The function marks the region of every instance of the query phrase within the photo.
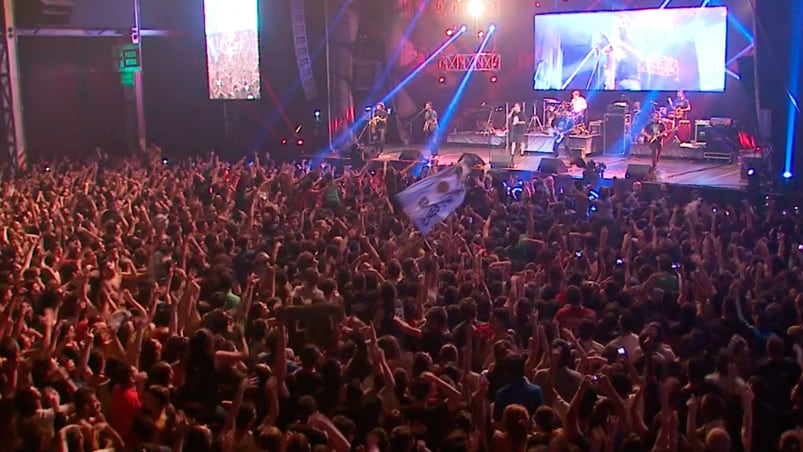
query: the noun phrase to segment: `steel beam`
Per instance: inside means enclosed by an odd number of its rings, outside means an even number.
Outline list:
[[[0,107],[5,134],[2,141],[3,150],[8,156],[13,168],[17,171],[23,171],[27,165],[27,154],[23,122],[17,46],[17,33],[15,21],[13,0],[3,0],[4,37],[0,42],[2,57],[0,63]]]

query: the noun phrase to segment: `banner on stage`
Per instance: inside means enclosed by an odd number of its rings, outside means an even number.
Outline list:
[[[412,185],[405,190],[396,195],[396,199],[406,215],[425,237],[439,223],[445,219],[463,203],[465,195],[464,177],[470,173],[463,165],[455,165],[422,180]]]

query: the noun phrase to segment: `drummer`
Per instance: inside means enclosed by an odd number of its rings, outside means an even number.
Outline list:
[[[580,91],[576,90],[572,91],[571,107],[572,113],[576,122],[580,124],[585,124],[586,112],[588,108],[588,104],[586,99],[581,95]]]

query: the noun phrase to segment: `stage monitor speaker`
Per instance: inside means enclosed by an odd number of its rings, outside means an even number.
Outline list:
[[[458,160],[458,162],[462,162],[466,164],[469,168],[476,168],[483,167],[487,164],[483,159],[476,154],[472,153],[463,153]]]
[[[560,174],[567,173],[568,171],[562,160],[554,158],[549,158],[545,157],[541,159],[538,167],[538,171],[543,174]]]
[[[400,152],[399,160],[404,161],[414,162],[414,161],[418,162],[426,160],[421,152],[417,150],[413,149],[405,149]]]
[[[504,151],[502,152],[496,152],[492,153],[491,158],[491,168],[510,168],[512,165],[512,157],[508,151]]]
[[[763,162],[762,158],[754,157],[741,157],[741,164],[740,179],[749,179],[753,177],[758,177],[760,172],[763,168]]]
[[[636,181],[642,181],[646,180],[651,170],[651,166],[644,164],[629,164],[627,168],[625,178],[635,182]]]
[[[16,1],[16,16],[18,21],[18,25],[27,26],[32,26],[44,24],[55,25],[59,25],[68,24],[69,22],[77,0],[26,0],[24,1]]]

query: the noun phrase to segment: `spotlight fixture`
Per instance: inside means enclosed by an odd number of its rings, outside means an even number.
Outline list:
[[[320,109],[316,109],[315,111],[314,109],[314,116],[319,119],[321,116],[321,111]]]
[[[468,29],[467,24],[466,26],[465,24],[461,26],[460,31],[461,32],[466,32]]]
[[[296,145],[299,147],[303,146],[305,142],[304,143],[304,139],[300,138],[299,137],[296,141]]]
[[[496,29],[496,25],[495,24],[491,24],[490,26],[489,24],[488,31],[489,33],[493,33]]]
[[[535,2],[535,6],[536,8],[540,8],[542,5],[540,1],[536,1],[538,2]]]
[[[445,31],[446,36],[450,37],[454,35],[454,30],[451,28],[447,28]]]
[[[479,32],[478,30],[477,36],[480,40],[481,39],[485,36],[485,32],[482,30],[480,30]]]
[[[281,144],[283,145],[287,145],[288,141],[288,139],[286,138],[282,138],[281,140]]]
[[[491,84],[492,83],[497,83],[498,81],[498,77],[496,75],[492,75],[489,80]]]
[[[444,84],[446,81],[446,77],[444,76],[439,76],[438,81],[439,84]]]
[[[789,171],[785,171],[783,174],[783,178],[787,179],[791,179],[792,177],[792,173]]]
[[[751,177],[755,176],[756,172],[755,168],[749,168],[746,173],[748,177]]]
[[[466,7],[467,8],[467,12],[470,16],[474,18],[478,18],[484,14],[486,5],[484,0],[469,0]]]

